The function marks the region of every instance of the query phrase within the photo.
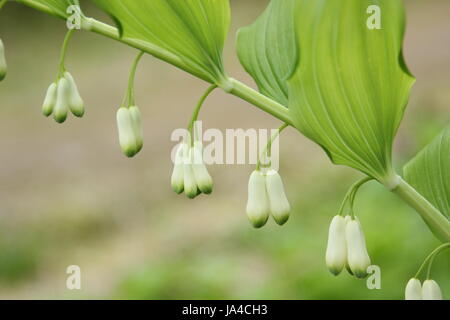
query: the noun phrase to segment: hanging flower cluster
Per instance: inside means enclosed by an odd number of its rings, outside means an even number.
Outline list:
[[[116,115],[119,140],[119,143],[123,154],[128,157],[133,157],[141,151],[144,145],[143,136],[142,118],[140,110],[136,105],[134,94],[134,83],[137,67],[144,53],[140,52],[135,59],[131,69],[127,91],[123,102]]]
[[[85,112],[84,103],[80,95],[76,84],[71,74],[66,71],[60,79],[50,85],[47,91],[42,108],[42,113],[47,117],[53,114],[54,120],[59,123],[65,122],[67,118],[69,109],[75,117],[83,117]]]
[[[0,81],[1,81],[6,77],[7,71],[7,67],[5,54],[5,50],[4,45],[1,39],[0,40]]]
[[[291,208],[286,195],[281,177],[276,170],[269,170],[266,174],[260,170],[255,170],[250,177],[248,187],[248,199],[246,212],[249,220],[255,228],[262,228],[267,222],[270,215],[273,217],[277,224],[284,225],[289,219]]]
[[[345,266],[350,274],[354,275],[358,278],[365,278],[367,275],[367,268],[372,264],[366,246],[365,238],[361,224],[358,218],[349,215],[345,217],[338,215],[333,218],[333,219],[330,225],[329,232],[328,243],[326,253],[326,264],[331,273],[335,275],[339,275]]]
[[[136,106],[130,106],[126,107],[122,106],[118,110],[116,115],[120,146],[123,153],[125,155],[128,157],[132,157],[139,153],[143,147],[143,131],[142,127],[141,114],[139,108]]]
[[[405,300],[442,300],[442,293],[440,288],[436,281],[429,279],[424,281],[423,286],[419,279],[413,278],[408,281],[405,291]]]
[[[345,197],[339,214],[332,219],[329,229],[328,240],[326,252],[326,263],[329,270],[334,275],[339,275],[345,267],[351,275],[364,279],[367,275],[367,269],[371,264],[371,260],[367,250],[365,238],[362,226],[359,220],[355,215],[353,211],[353,207],[356,195],[360,187],[367,182],[371,180],[370,178],[364,178],[353,185]],[[346,205],[348,205],[350,214],[345,215],[344,210]]]
[[[76,83],[72,75],[65,69],[65,59],[69,42],[73,34],[74,30],[69,30],[67,33],[62,47],[57,80],[50,85],[46,93],[42,108],[42,112],[44,116],[48,117],[53,114],[54,120],[58,123],[64,123],[68,116],[69,110],[75,117],[83,117],[85,111],[84,102],[79,93]]]
[[[450,248],[450,243],[446,243],[433,250],[423,262],[415,276],[409,280],[406,286],[405,291],[405,300],[442,300],[443,298],[442,293],[440,287],[436,281],[431,279],[431,270],[436,257],[444,250]],[[420,276],[424,270],[427,266],[427,272],[426,279],[422,284],[420,280]]]
[[[213,189],[213,181],[207,169],[203,159],[203,147],[201,141],[195,141],[192,146],[188,143],[181,143],[176,154],[174,168],[171,179],[172,189],[178,194],[185,193],[188,198],[193,199],[202,193],[208,195],[212,193]]]

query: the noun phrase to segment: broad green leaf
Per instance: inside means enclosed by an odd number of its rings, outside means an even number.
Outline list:
[[[239,58],[246,71],[253,77],[258,86],[261,93],[275,100],[285,106],[288,106],[288,88],[286,80],[293,72],[297,63],[298,57],[298,52],[296,44],[294,18],[295,6],[296,0],[272,0],[263,14],[259,17],[255,23],[250,26],[240,29],[237,38],[237,49]]]
[[[425,197],[429,201],[446,216],[450,218],[450,126],[445,129],[443,133],[438,137],[404,167],[405,180],[409,183]]]
[[[324,148],[333,162],[355,168],[387,184],[394,175],[392,164],[392,145],[407,104],[411,88],[415,80],[409,72],[403,59],[402,46],[405,24],[404,8],[401,0],[298,0],[296,10],[296,26],[299,49],[301,53],[297,69],[289,81],[289,106],[295,125],[301,132]],[[368,25],[373,14],[369,14],[368,9],[380,9],[381,29],[370,29]]]
[[[230,22],[230,11],[229,0],[99,0],[93,1],[120,22],[124,37],[137,39],[149,43],[159,50],[167,52],[178,57],[179,61],[176,66],[205,80],[214,83],[220,82],[224,76],[222,53]]]
[[[18,2],[28,6],[42,8],[47,12],[63,19],[65,19],[69,16],[67,12],[67,7],[74,4],[78,4],[78,0],[15,0]]]

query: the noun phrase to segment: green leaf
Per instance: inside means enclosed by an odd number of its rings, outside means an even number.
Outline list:
[[[79,2],[76,0],[15,0],[18,2],[31,7],[36,7],[48,13],[63,19],[66,19],[69,15],[67,11],[68,6],[73,5]]]
[[[219,83],[225,76],[223,65],[222,53],[230,22],[230,11],[229,0],[99,0],[92,0],[121,23],[124,37],[141,40],[150,44],[157,50],[163,52],[162,56],[169,54],[178,57],[167,62],[169,62],[186,71],[212,83]]]
[[[443,133],[439,136],[404,167],[405,180],[410,184],[430,202],[446,216],[450,218],[450,126],[445,129]]]
[[[392,165],[392,145],[407,104],[411,88],[415,80],[409,72],[403,59],[402,51],[405,23],[404,8],[401,0],[298,0],[296,10],[296,28],[301,57],[296,71],[289,81],[289,107],[296,127],[308,137],[323,147],[333,162],[355,168],[388,185],[395,175]],[[369,6],[377,5],[381,12],[381,29],[369,29],[367,22],[372,15],[367,13]]]
[[[296,44],[294,17],[296,0],[272,0],[263,14],[259,17],[255,23],[248,27],[242,28],[238,31],[237,40],[237,49],[239,58],[246,71],[253,77],[258,86],[261,93],[275,100],[284,106],[288,106],[288,88],[286,80],[292,73],[295,69],[298,59],[298,52]]]

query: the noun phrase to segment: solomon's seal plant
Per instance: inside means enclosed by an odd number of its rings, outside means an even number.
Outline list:
[[[222,53],[230,22],[230,0],[91,0],[115,19],[116,27],[85,16],[80,9],[80,28],[121,42],[140,51],[133,65],[126,96],[117,113],[120,146],[125,156],[134,156],[143,146],[140,113],[134,100],[133,86],[136,69],[141,56],[148,53],[211,84],[194,111],[188,126],[189,135],[177,149],[171,183],[175,193],[184,193],[190,198],[212,192],[212,180],[204,164],[201,140],[195,137],[193,125],[207,96],[215,89],[220,89],[244,100],[280,120],[283,124],[278,133],[287,127],[292,127],[319,145],[333,163],[354,168],[363,174],[364,178],[351,187],[329,229],[326,263],[331,272],[337,276],[345,268],[357,278],[365,278],[370,261],[362,224],[353,211],[353,205],[360,187],[368,181],[376,181],[395,194],[418,212],[432,233],[443,243],[424,262],[430,269],[434,259],[450,243],[450,127],[407,164],[402,175],[395,170],[392,154],[394,140],[405,110],[415,79],[407,67],[403,54],[405,15],[402,0],[271,0],[265,12],[250,26],[240,29],[237,36],[237,52],[241,63],[258,85],[258,91],[227,75],[223,62]],[[260,162],[249,178],[247,212],[250,222],[257,228],[264,226],[271,215],[280,226],[287,222],[291,210],[280,175]],[[75,31],[70,29],[64,42],[58,75],[55,82],[50,85],[43,107],[44,116],[53,115],[56,121],[65,122],[69,110],[76,116],[84,115],[84,106],[72,77],[63,66],[68,42]],[[441,299],[440,287],[429,276],[421,283],[422,266],[418,273],[407,285],[405,295],[407,299]],[[79,4],[77,0],[14,0],[40,11],[64,19],[68,18],[67,7]],[[368,27],[368,7],[377,6],[382,15],[380,27]],[[4,78],[6,70],[3,45],[0,41],[0,79]],[[270,141],[265,152],[270,155]],[[0,9],[7,1],[0,0]]]
[[[61,53],[57,80],[50,85],[47,91],[42,108],[43,115],[47,117],[53,114],[54,120],[58,123],[62,123],[66,121],[69,110],[75,117],[83,117],[85,110],[83,100],[80,95],[75,81],[71,74],[65,69],[65,59],[68,47],[68,45],[73,34],[73,30],[69,30],[65,37]]]

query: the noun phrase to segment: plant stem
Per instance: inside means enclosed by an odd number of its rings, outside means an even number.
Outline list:
[[[444,243],[431,252],[423,262],[420,267],[414,278],[419,279],[420,275],[425,267],[428,261],[430,261],[427,274],[427,279],[429,279],[431,267],[431,263],[432,264],[435,257],[437,255],[442,251],[445,249],[450,247],[450,243]]]
[[[344,216],[344,212],[345,206],[348,202],[349,203],[351,216],[354,217],[353,207],[356,194],[361,186],[370,181],[374,179],[370,177],[364,177],[358,181],[353,184],[349,189],[346,194],[339,210],[339,215]]]
[[[144,53],[142,50],[136,57],[134,61],[130,72],[128,85],[126,97],[126,103],[128,104],[127,108],[128,107],[135,105],[134,90],[134,83],[137,67]]]
[[[256,169],[257,170],[259,171],[261,166],[261,158],[264,157],[268,156],[270,160],[272,153],[272,145],[275,140],[281,133],[281,132],[289,126],[287,123],[285,123],[279,128],[278,129],[275,134],[273,134],[263,151],[258,158]],[[271,166],[271,162],[267,165],[270,166]]]
[[[59,64],[58,79],[62,77],[63,77],[65,70],[65,58],[67,53],[68,45],[72,36],[74,32],[73,28],[66,33],[66,34],[61,51]]]
[[[289,109],[275,101],[265,96],[260,93],[237,80],[230,78],[228,80],[229,89],[224,90],[246,101],[255,106],[268,113],[291,126],[293,126],[293,124],[289,110]]]
[[[211,85],[205,92],[202,96],[197,104],[192,116],[188,125],[188,130],[192,138],[194,138],[194,133],[193,131],[194,125],[198,118],[199,114],[200,111],[204,103],[207,98],[218,86],[216,85]]]
[[[433,233],[434,233],[437,238],[444,242],[450,242],[450,221],[426,199],[416,190],[411,186],[407,182],[400,178],[400,183],[395,189],[391,190],[417,211]]]

